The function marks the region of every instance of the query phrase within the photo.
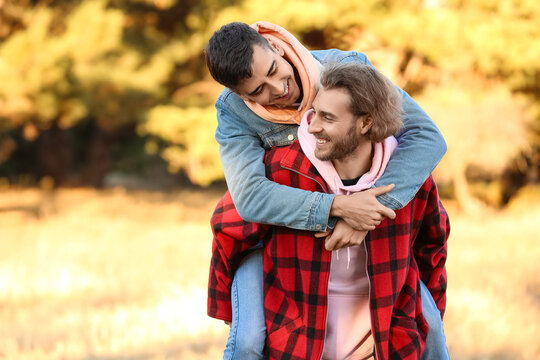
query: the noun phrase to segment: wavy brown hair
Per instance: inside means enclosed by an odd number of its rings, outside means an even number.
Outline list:
[[[365,115],[369,115],[372,121],[372,125],[366,136],[373,142],[379,142],[396,133],[401,127],[403,123],[402,116],[401,94],[397,88],[390,80],[374,67],[369,65],[356,63],[341,63],[327,66],[323,71],[321,77],[321,86],[326,89],[334,89],[341,88],[347,90],[351,96],[351,110],[354,115],[358,117]]]

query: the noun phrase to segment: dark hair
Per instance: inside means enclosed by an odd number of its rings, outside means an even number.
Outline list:
[[[237,86],[241,80],[252,77],[253,46],[257,45],[271,49],[267,40],[254,29],[245,23],[237,22],[233,22],[223,26],[213,34],[208,43],[205,50],[206,58],[206,63],[210,73],[216,81],[229,88],[233,88]]]
[[[403,122],[402,117],[401,94],[388,78],[387,78],[373,66],[350,62],[352,63],[333,64],[325,68],[321,76],[321,86],[326,89],[331,89],[342,88],[348,91],[351,97],[351,111],[355,116],[370,115],[372,122],[372,126],[366,135],[372,142],[379,142],[396,133],[401,127]]]

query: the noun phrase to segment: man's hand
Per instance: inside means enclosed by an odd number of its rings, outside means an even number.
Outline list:
[[[385,216],[391,219],[395,219],[395,212],[381,204],[375,197],[390,191],[394,188],[393,184],[355,193],[351,195],[336,195],[332,204],[330,212],[330,216],[338,217],[346,221],[353,228],[360,231],[367,231],[372,230],[381,223]]]
[[[335,227],[333,231],[329,231],[322,233],[318,233],[314,236],[319,237],[326,236],[325,243],[325,248],[329,251],[337,250],[343,248],[351,246],[360,245],[364,239],[368,231],[358,231],[354,229],[348,224],[343,220],[339,219],[337,222]]]

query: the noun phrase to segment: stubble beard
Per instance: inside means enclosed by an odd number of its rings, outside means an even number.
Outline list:
[[[346,133],[346,136],[338,140],[333,139],[326,136],[330,141],[331,147],[329,151],[323,152],[315,148],[315,155],[318,159],[322,161],[326,161],[339,160],[344,158],[354,152],[358,146],[359,140],[355,130],[354,126],[351,126]]]

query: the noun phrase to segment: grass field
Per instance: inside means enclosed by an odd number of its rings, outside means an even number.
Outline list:
[[[146,360],[159,359],[219,359],[227,336],[228,326],[206,317],[206,287],[211,244],[209,217],[223,190],[187,190],[171,193],[126,191],[121,189],[105,190],[73,189],[47,193],[31,190],[4,190],[0,192],[0,359]],[[489,211],[472,218],[463,216],[448,205],[452,226],[449,248],[449,287],[445,329],[452,359],[540,359],[540,275],[540,237],[536,228],[540,222],[540,204],[509,213]]]

